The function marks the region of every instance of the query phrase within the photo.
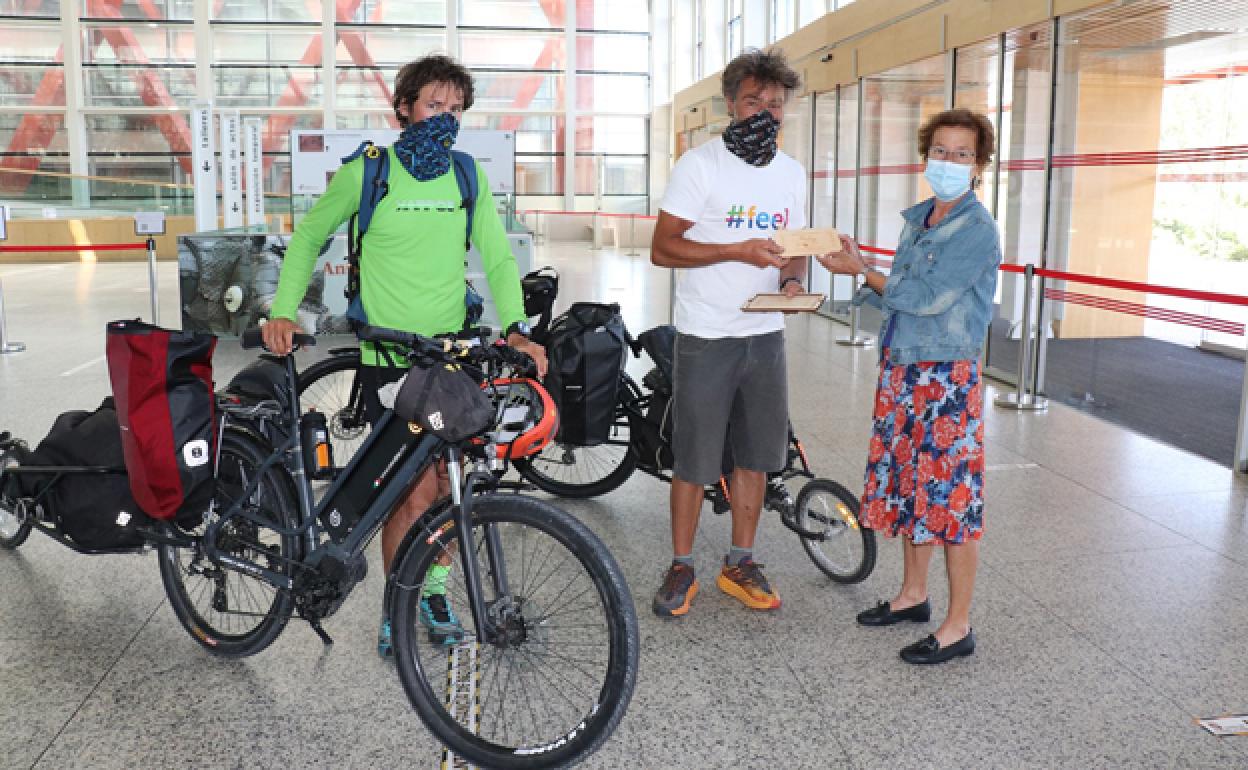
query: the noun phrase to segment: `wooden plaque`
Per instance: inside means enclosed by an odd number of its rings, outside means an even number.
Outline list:
[[[783,257],[797,257],[811,255],[820,255],[840,251],[842,247],[837,228],[818,228],[816,229],[786,230],[778,230],[771,236],[784,250]]]
[[[825,294],[815,293],[800,293],[790,298],[782,293],[760,293],[749,300],[743,305],[742,310],[748,312],[814,312],[822,305],[825,298]]]

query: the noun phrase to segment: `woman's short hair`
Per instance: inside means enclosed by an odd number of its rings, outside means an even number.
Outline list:
[[[800,85],[800,76],[788,63],[782,51],[772,48],[767,50],[749,49],[736,57],[724,68],[721,78],[723,95],[727,101],[735,101],[738,92],[745,78],[750,77],[763,86],[774,84],[782,86],[786,92],[786,96]]]
[[[408,63],[399,70],[394,83],[393,108],[401,126],[406,126],[407,120],[400,111],[400,106],[409,104],[417,99],[422,88],[431,83],[446,83],[462,91],[464,111],[472,107],[474,99],[473,76],[463,65],[446,55],[434,54]]]
[[[990,161],[995,151],[995,132],[991,121],[984,115],[965,108],[956,108],[938,113],[930,117],[923,123],[918,132],[918,148],[921,158],[927,158],[935,132],[942,127],[953,127],[964,128],[974,131],[976,135],[976,154],[975,165],[984,165]]]

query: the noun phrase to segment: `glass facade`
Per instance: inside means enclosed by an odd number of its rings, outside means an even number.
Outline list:
[[[188,109],[201,101],[263,119],[267,193],[289,194],[289,132],[294,129],[397,127],[391,103],[393,79],[402,64],[431,52],[452,52],[475,73],[477,100],[464,125],[517,131],[519,206],[563,207],[564,194],[597,196],[604,209],[644,210],[648,194],[650,87],[650,17],[646,7],[598,0],[578,0],[573,7],[539,0],[357,0],[335,3],[337,18],[321,19],[318,4],[277,0],[221,0],[210,5],[208,19],[197,0],[131,0],[67,3],[52,0],[0,1],[0,150],[0,188],[6,196],[44,198],[71,185],[35,179],[28,171],[59,171],[170,183],[190,182]],[[81,74],[65,71],[67,28],[79,37]],[[568,53],[568,15],[575,19],[575,51]]]

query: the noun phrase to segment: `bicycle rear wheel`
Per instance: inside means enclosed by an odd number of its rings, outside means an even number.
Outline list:
[[[614,419],[607,442],[594,446],[581,446],[552,442],[533,458],[514,459],[514,465],[521,476],[542,490],[559,497],[582,498],[598,496],[615,490],[631,476],[637,466],[637,457],[631,447],[631,434],[628,410],[623,406],[641,399],[640,389],[628,374],[621,375],[620,389]]]
[[[180,623],[204,647],[217,656],[236,657],[252,655],[266,648],[283,630],[294,608],[290,592],[281,591],[263,579],[224,567],[207,559],[201,548],[207,525],[200,521],[194,526],[177,530],[196,539],[192,547],[159,546],[160,571],[169,601]],[[302,543],[297,535],[283,535],[248,520],[234,519],[223,525],[215,547],[237,558],[252,562],[287,576],[302,555]],[[269,453],[257,439],[237,429],[228,429],[223,433],[216,481],[215,510],[222,514],[241,496]],[[299,521],[290,480],[282,466],[269,467],[245,505],[251,511],[285,528],[294,528]]]
[[[34,513],[20,494],[17,476],[5,473],[5,468],[20,465],[20,456],[25,453],[15,448],[7,451],[0,451],[0,548],[15,549],[21,546],[27,539],[33,526]]]
[[[620,569],[601,541],[572,516],[541,501],[516,495],[491,494],[474,499],[472,537],[463,539],[448,510],[425,527],[396,567],[390,608],[397,665],[407,695],[422,720],[455,757],[486,768],[542,768],[572,764],[597,749],[614,731],[631,698],[638,664],[638,629],[633,603]],[[485,615],[505,632],[500,639],[484,642],[474,626],[459,553],[466,541],[480,566]],[[428,600],[440,594],[464,628],[457,636],[436,625]],[[497,561],[489,555],[486,534],[492,528],[500,545]],[[449,574],[429,570],[439,558],[451,562]],[[504,575],[508,591],[496,591],[495,575]]]
[[[362,404],[361,359],[358,350],[335,354],[310,366],[299,375],[298,385],[301,407],[304,411],[315,410],[326,416],[335,470],[345,467],[366,438],[370,430]]]
[[[844,486],[828,479],[818,478],[806,484],[799,493],[795,505],[795,520],[799,526],[821,534],[822,539],[800,539],[808,555],[817,567],[835,582],[848,584],[860,582],[870,575],[875,565],[877,549],[874,532],[859,525],[860,503]]]

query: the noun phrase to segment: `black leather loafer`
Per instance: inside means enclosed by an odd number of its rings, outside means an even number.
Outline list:
[[[925,599],[923,602],[903,610],[893,611],[890,606],[889,602],[881,601],[873,608],[860,612],[857,616],[857,622],[862,625],[876,627],[893,625],[905,621],[924,623],[930,621],[931,609],[929,601]]]
[[[956,657],[969,656],[975,651],[975,638],[972,630],[962,639],[942,649],[933,634],[900,650],[900,657],[908,663],[921,665],[942,663]]]

